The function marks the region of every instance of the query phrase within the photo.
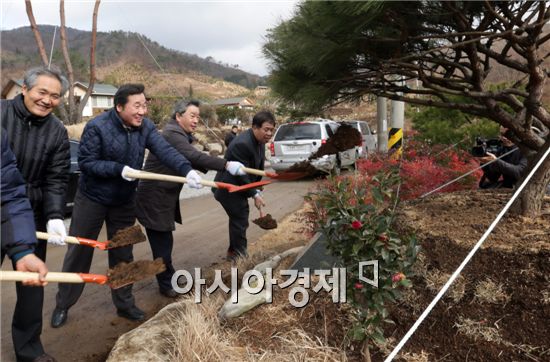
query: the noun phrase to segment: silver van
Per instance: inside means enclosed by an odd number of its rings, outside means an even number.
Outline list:
[[[314,121],[288,123],[280,125],[275,134],[273,141],[270,146],[271,156],[270,160],[271,166],[275,171],[284,171],[291,167],[293,164],[307,160],[310,155],[317,151],[320,146],[326,142],[328,138],[334,134],[340,124],[330,120],[322,119],[318,119]],[[340,152],[336,155],[325,155],[321,161],[314,166],[327,173],[332,171],[338,173],[342,167],[349,167],[355,165],[356,157],[356,149],[352,149]]]
[[[357,129],[361,133],[362,139],[362,145],[357,147],[358,157],[361,158],[367,158],[369,152],[377,152],[377,137],[376,132],[371,129],[367,122],[363,121],[345,121],[344,123],[348,124]]]

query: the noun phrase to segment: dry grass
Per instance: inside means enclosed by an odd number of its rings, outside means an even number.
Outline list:
[[[497,284],[489,278],[485,280],[478,283],[474,294],[476,299],[481,303],[489,303],[493,304],[506,303],[510,300],[511,296],[504,292],[502,284]]]
[[[441,271],[435,269],[425,274],[425,279],[427,287],[431,290],[437,292],[441,289],[450,278],[451,274],[442,273]],[[464,295],[465,291],[466,284],[466,280],[461,274],[455,280],[447,292],[446,297],[451,298],[455,303],[461,300]]]
[[[248,362],[265,361],[287,362],[304,361],[347,361],[344,351],[329,346],[318,337],[312,337],[303,330],[296,328],[291,329],[287,332],[274,334],[271,338],[278,347],[270,349],[268,345],[262,346],[255,345],[253,349],[243,342],[242,334],[251,332],[248,327],[238,330],[224,327],[218,320],[217,313],[226,296],[221,293],[217,293],[204,299],[201,304],[194,303],[193,299],[189,298],[184,301],[181,308],[171,314],[171,336],[166,348],[166,354],[162,357],[167,361],[240,361]],[[272,323],[282,323],[286,325],[295,325],[294,317],[285,312],[284,305],[280,303],[267,305],[260,311],[256,310],[251,312],[263,316]]]
[[[493,327],[488,326],[486,321],[476,321],[460,316],[454,326],[458,329],[458,332],[467,336],[472,337],[476,342],[479,338],[488,342],[502,343],[503,341],[497,329]]]
[[[69,139],[80,140],[84,129],[87,123],[86,122],[82,122],[74,125],[66,125],[65,127],[67,130]]]

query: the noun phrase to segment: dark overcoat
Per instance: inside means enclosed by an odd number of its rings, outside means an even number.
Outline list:
[[[173,231],[175,227],[175,222],[182,223],[181,213],[179,207],[179,197],[183,184],[163,181],[140,180],[137,192],[136,206],[138,220],[145,227],[158,231]],[[175,119],[171,119],[163,128],[162,135],[174,148],[191,162],[193,168],[202,172],[209,170],[224,170],[226,162],[223,158],[214,157],[198,150],[192,145],[193,137],[180,126]],[[163,165],[155,155],[149,153],[143,170],[150,172],[173,175],[178,175],[169,168]]]

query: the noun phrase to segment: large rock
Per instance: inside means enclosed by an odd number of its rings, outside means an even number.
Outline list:
[[[171,330],[170,326],[174,317],[173,313],[179,309],[184,308],[183,302],[177,302],[168,305],[157,313],[155,316],[135,329],[126,333],[119,338],[108,357],[107,362],[114,362],[141,361],[166,361],[170,359],[167,353],[167,346],[171,337]]]

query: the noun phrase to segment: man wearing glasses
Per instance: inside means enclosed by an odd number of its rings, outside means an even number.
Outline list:
[[[147,106],[143,84],[125,84],[120,87],[114,97],[114,108],[98,116],[86,125],[80,143],[79,165],[81,172],[69,234],[75,236],[96,240],[105,221],[109,240],[117,231],[135,225],[135,197],[137,181],[126,174],[142,167],[146,147],[162,162],[180,175],[186,177],[190,188],[201,188],[201,179],[188,160],[175,149],[159,134],[153,122],[145,117]],[[77,302],[84,289],[84,284],[60,284],[56,299],[56,307],[53,313],[51,323],[52,327],[57,328],[65,323],[68,315],[68,309]],[[131,285],[110,291],[119,316],[132,320],[143,320],[146,314],[136,306]],[[64,259],[62,272],[72,272],[87,273],[90,269],[94,249],[86,246],[70,245]],[[119,263],[133,261],[132,245],[108,250],[109,267],[112,268]]]
[[[248,198],[254,198],[254,205],[259,209],[266,205],[259,190],[251,190],[235,193],[230,193],[226,190],[217,189],[213,190],[215,198],[223,207],[229,218],[229,247],[227,251],[227,259],[233,261],[240,257],[247,257],[247,244],[246,231],[248,227],[249,209]],[[262,111],[253,116],[252,128],[238,135],[230,144],[225,154],[225,160],[230,161],[237,161],[247,167],[264,170],[265,145],[271,138],[275,129],[276,120],[273,114],[267,111]],[[230,183],[240,185],[260,181],[261,177],[252,175],[240,176],[231,175],[228,171],[220,171],[216,174],[215,181]]]

